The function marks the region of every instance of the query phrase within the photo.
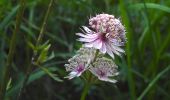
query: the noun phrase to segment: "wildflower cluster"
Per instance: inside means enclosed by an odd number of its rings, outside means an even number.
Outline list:
[[[93,17],[89,19],[89,27],[83,26],[83,30],[82,28],[83,33],[77,33],[75,34],[81,37],[77,40],[83,42],[83,47],[79,49],[77,53],[75,56],[68,60],[69,64],[65,64],[66,68],[66,71],[68,71],[71,73],[65,78],[67,78],[71,79],[75,77],[79,77],[83,72],[88,70],[89,71],[100,80],[114,83],[117,81],[110,77],[113,77],[117,75],[118,75],[117,68],[117,66],[112,60],[105,57],[105,53],[106,54],[110,55],[114,60],[114,54],[121,56],[121,53],[124,53],[124,50],[119,46],[124,46],[125,42],[126,44],[125,30],[124,26],[121,24],[120,20],[115,18],[113,15],[105,14],[98,14],[100,15],[96,15],[96,17]]]

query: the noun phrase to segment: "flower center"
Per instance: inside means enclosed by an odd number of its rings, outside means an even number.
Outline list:
[[[107,38],[105,33],[101,33],[100,38],[99,36],[100,40],[105,41],[106,41]]]
[[[97,74],[101,77],[103,77],[107,74],[101,70],[98,70]]]
[[[78,65],[78,66],[76,70],[78,73],[82,72],[84,70],[84,66],[85,65],[82,64]]]

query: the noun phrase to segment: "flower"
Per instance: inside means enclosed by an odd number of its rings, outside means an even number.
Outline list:
[[[66,70],[67,71],[69,71],[70,72],[68,76],[64,77],[67,78],[71,79],[75,77],[79,77],[84,71],[88,69],[89,65],[93,60],[94,59],[96,50],[93,48],[85,48],[83,47],[79,49],[76,55],[72,57],[72,58],[68,60],[69,64],[65,64]]]
[[[91,29],[85,26],[83,26],[83,33],[77,33],[75,34],[79,36],[82,37],[77,40],[83,42],[84,42],[84,46],[87,47],[93,47],[100,50],[100,52],[109,54],[112,58],[114,58],[114,54],[121,56],[121,53],[124,53],[124,50],[119,47],[124,45],[126,41],[125,33],[125,29],[123,25],[121,24],[120,20],[115,18],[113,15],[104,14],[100,14],[95,17],[90,18],[89,20],[89,24]]]
[[[66,71],[70,72],[68,76],[67,76],[64,78],[72,79],[72,78],[81,76],[83,72],[88,71],[89,71],[99,79],[99,80],[104,81],[110,82],[113,83],[117,82],[116,80],[111,77],[118,75],[117,68],[117,67],[113,61],[107,58],[103,57],[104,55],[100,54],[102,53],[97,53],[99,55],[96,55],[96,53],[97,50],[93,48],[81,47],[77,52],[77,54],[68,60],[69,64],[65,64],[66,70]]]
[[[110,83],[115,83],[118,81],[115,81],[117,80],[110,78],[119,74],[117,71],[118,66],[117,68],[116,64],[112,63],[114,62],[110,60],[105,58],[98,58],[94,64],[94,66],[89,69],[92,73],[93,74],[97,77],[98,77],[99,80],[103,81],[112,82]]]

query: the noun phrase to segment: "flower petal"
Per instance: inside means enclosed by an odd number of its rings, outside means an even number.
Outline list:
[[[97,49],[101,49],[102,45],[102,41],[99,39],[95,40],[93,43],[93,47]]]
[[[117,46],[113,45],[112,45],[113,48],[117,51],[122,53],[126,52],[121,48]]]
[[[71,72],[70,72],[68,76],[64,77],[65,78],[72,79],[78,75],[78,73],[74,71],[73,71]]]
[[[86,47],[90,47],[89,48],[93,47],[93,42],[88,42],[90,43],[86,43],[82,46]]]
[[[93,38],[99,36],[96,34],[85,34],[81,33],[77,33],[75,34],[81,37],[88,38]]]
[[[88,33],[93,33],[93,31],[88,28],[89,27],[83,26],[82,26],[84,30]]]
[[[119,46],[124,46],[125,43],[123,42],[121,42],[116,39],[109,39],[109,41],[111,41],[114,45]]]
[[[86,42],[92,42],[97,39],[95,38],[90,38],[92,39],[88,38],[80,38],[76,40],[79,40],[77,41]]]
[[[114,60],[114,55],[111,48],[109,44],[106,44],[106,47],[107,51],[106,51]]]
[[[106,47],[105,43],[102,43],[102,48],[101,46],[100,52],[104,53],[105,55],[106,51]]]
[[[98,76],[99,80],[100,80],[108,82],[115,83],[117,82],[117,80],[108,78],[109,77],[103,78],[99,78]]]

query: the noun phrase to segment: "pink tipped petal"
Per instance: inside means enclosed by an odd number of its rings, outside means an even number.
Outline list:
[[[99,36],[96,34],[86,34],[80,33],[76,33],[76,35],[86,38],[97,38]]]
[[[117,46],[112,45],[113,48],[119,52],[120,52],[124,53],[125,51],[121,48]]]
[[[98,38],[99,35],[97,34],[85,34],[89,37],[87,38]]]
[[[122,42],[120,42],[116,39],[109,39],[109,41],[111,41],[114,45],[119,46],[124,46],[124,43]]]
[[[95,38],[90,38],[92,39],[88,38],[79,38],[78,41],[85,42],[91,42],[95,40],[97,39]]]
[[[93,31],[88,28],[89,27],[83,26],[82,26],[84,30],[88,33],[93,33]]]
[[[93,47],[93,42],[88,42],[90,43],[86,43],[85,42],[84,47]]]
[[[106,45],[107,52],[114,60],[114,55],[111,48],[107,43]]]
[[[86,38],[88,38],[90,37],[85,34],[81,33],[76,33],[76,35]]]
[[[108,50],[107,49],[107,53],[114,59],[114,55],[112,51]]]
[[[121,57],[121,53],[124,53],[124,50],[117,46],[111,45],[112,51],[117,55]]]
[[[102,45],[102,41],[99,39],[95,40],[93,43],[93,47],[97,49],[101,49]]]
[[[117,51],[113,49],[112,51],[114,51],[112,52],[119,56],[121,57],[121,56],[120,52]]]
[[[102,49],[101,47],[100,52],[104,53],[105,55],[106,51],[106,47],[105,43],[102,43]]]

